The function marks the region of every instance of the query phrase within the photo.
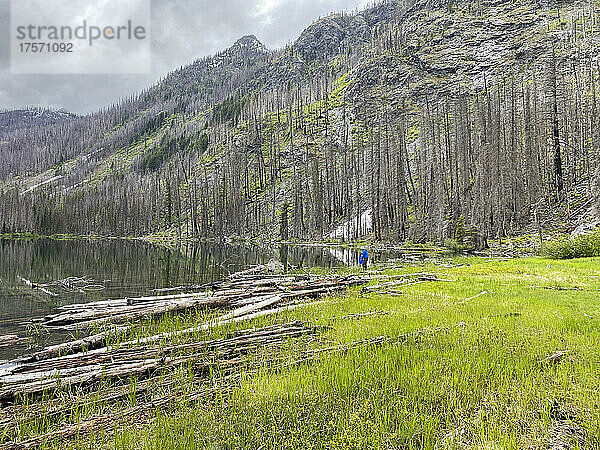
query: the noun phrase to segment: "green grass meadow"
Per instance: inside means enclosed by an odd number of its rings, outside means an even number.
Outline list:
[[[412,272],[434,273],[448,281],[426,282],[398,288],[402,294],[363,294],[359,288],[325,302],[238,325],[239,329],[295,320],[325,326],[311,342],[290,341],[276,350],[293,361],[300,348],[325,348],[388,335],[389,343],[319,353],[317,359],[284,367],[267,367],[241,374],[226,390],[191,406],[183,401],[157,413],[149,423],[128,423],[119,428],[116,435],[86,438],[64,445],[77,448],[158,449],[210,448],[215,449],[326,449],[551,448],[562,440],[570,446],[560,448],[600,448],[600,258],[559,261],[534,258],[503,261],[458,257],[451,266],[430,263],[400,268],[371,268],[373,272],[392,274]],[[188,326],[170,318],[161,327]],[[556,362],[546,359],[557,352],[565,352]],[[217,383],[220,375],[216,373],[206,383]],[[213,333],[229,334],[234,326]],[[257,366],[265,355],[255,354]],[[371,311],[372,315],[347,317]]]

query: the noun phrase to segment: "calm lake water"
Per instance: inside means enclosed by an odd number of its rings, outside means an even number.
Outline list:
[[[11,335],[27,336],[26,321],[55,312],[59,305],[146,295],[151,295],[155,289],[200,284],[223,279],[227,274],[276,259],[293,266],[310,267],[330,267],[358,263],[358,251],[310,247],[289,247],[266,249],[253,246],[236,246],[205,244],[172,250],[137,241],[114,240],[88,241],[58,241],[52,240],[14,241],[0,240],[0,336]],[[103,285],[104,289],[94,292],[70,292],[51,286],[47,289],[59,295],[54,297],[29,287],[21,278],[44,284],[62,280],[69,277],[86,277],[94,280],[93,284]],[[25,345],[0,348],[0,361],[21,354],[27,349]],[[47,344],[57,340],[57,336],[45,334],[39,344]]]

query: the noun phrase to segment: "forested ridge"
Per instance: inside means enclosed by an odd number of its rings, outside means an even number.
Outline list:
[[[254,36],[246,36],[224,52],[179,69],[148,90],[92,115],[50,125],[0,131],[0,231],[15,232],[144,235],[167,232],[180,237],[221,238],[231,236],[268,239],[353,239],[370,232],[380,241],[440,242],[467,234],[476,246],[484,246],[487,239],[571,223],[593,209],[598,169],[600,63],[598,59],[600,16],[595,1],[396,1],[381,2],[357,14],[337,14],[317,20],[292,44],[278,51],[267,50]]]

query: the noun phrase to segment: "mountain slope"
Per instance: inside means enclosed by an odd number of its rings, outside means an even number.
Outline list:
[[[51,125],[67,122],[76,118],[74,114],[62,111],[56,111],[48,109],[25,109],[21,110],[14,110],[0,111],[0,134],[21,129]]]
[[[598,144],[597,83],[598,14],[588,2],[564,1],[556,8],[531,0],[516,5],[509,0],[467,1],[386,1],[355,15],[335,14],[315,22],[291,45],[279,51],[269,51],[253,36],[245,36],[226,51],[176,71],[146,92],[97,114],[74,121],[69,128],[44,127],[6,135],[0,176],[5,185],[2,203],[15,206],[25,197],[32,206],[16,215],[7,207],[0,220],[10,230],[146,235],[158,232],[197,237],[324,238],[337,226],[369,213],[373,217],[372,231],[354,227],[356,236],[371,231],[377,240],[444,241],[451,238],[470,239],[475,246],[485,245],[486,239],[527,230],[540,215],[547,217],[541,226],[556,226],[554,211],[566,211],[569,222],[590,205]],[[35,154],[31,159],[17,157],[32,146]]]

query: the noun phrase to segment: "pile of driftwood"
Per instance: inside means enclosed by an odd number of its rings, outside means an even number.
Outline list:
[[[346,345],[315,349],[310,345],[293,345],[297,351],[291,357],[279,353],[283,343],[292,339],[296,343],[314,340],[319,328],[300,322],[294,322],[237,332],[220,339],[208,340],[204,332],[214,327],[277,313],[320,301],[321,296],[344,291],[350,286],[365,285],[377,278],[381,283],[368,291],[373,292],[418,282],[445,281],[432,274],[415,274],[381,280],[381,276],[333,276],[287,275],[272,273],[271,267],[261,266],[230,276],[226,281],[200,286],[181,287],[165,290],[156,296],[105,301],[62,307],[59,313],[38,320],[40,326],[71,329],[105,324],[106,330],[96,335],[50,347],[0,366],[0,426],[7,441],[18,437],[21,422],[38,420],[46,424],[44,433],[24,441],[0,444],[0,449],[30,449],[51,441],[84,435],[101,429],[105,432],[113,432],[118,420],[132,420],[141,423],[151,419],[157,408],[171,408],[179,404],[196,402],[231,388],[240,372],[258,370],[257,365],[283,368],[313,360],[325,352],[344,352],[351,348],[388,343],[390,339],[385,336]],[[128,323],[141,318],[154,317],[170,312],[186,311],[195,308],[224,308],[222,315],[192,328],[127,340]],[[183,383],[175,375],[179,369],[192,372],[193,385]],[[215,383],[212,374],[218,372],[221,382]],[[356,315],[355,319],[385,312]],[[89,408],[92,414],[79,414]],[[255,358],[257,351],[265,358]],[[119,344],[107,345],[108,341]]]
[[[19,442],[12,442],[0,445],[0,449],[29,449],[59,440],[64,441],[74,437],[81,438],[99,431],[108,434],[113,433],[117,426],[135,421],[138,425],[152,419],[158,409],[177,410],[186,405],[192,405],[200,401],[207,402],[215,395],[225,394],[235,386],[242,368],[249,374],[264,369],[267,363],[272,370],[283,370],[321,358],[326,354],[347,352],[353,349],[403,343],[428,335],[434,335],[447,330],[445,327],[419,330],[394,337],[380,336],[346,344],[317,348],[306,347],[291,355],[278,355],[279,346],[287,339],[311,339],[319,329],[299,322],[290,323],[241,332],[230,338],[218,340],[193,342],[181,346],[163,348],[160,354],[180,352],[179,359],[190,358],[185,366],[193,369],[194,377],[190,385],[182,384],[179,377],[168,378],[157,376],[158,370],[145,379],[115,384],[103,389],[101,397],[96,393],[81,394],[21,405],[9,406],[0,410],[0,427],[7,437],[18,434],[19,423],[36,420],[43,421],[47,427],[52,424],[44,433]],[[270,349],[267,359],[246,358],[249,352]],[[208,383],[207,373],[213,368],[217,368],[222,372],[219,378]],[[63,364],[68,358],[62,357],[46,363],[53,366]],[[96,412],[79,417],[77,413],[91,409]],[[80,388],[87,385],[79,383]]]
[[[285,275],[269,273],[269,266],[260,266],[230,276],[228,280],[210,284],[201,292],[185,293],[186,287],[177,288],[179,293],[129,299],[111,300],[64,306],[59,313],[42,318],[37,324],[46,327],[72,328],[104,324],[107,328],[101,333],[50,347],[0,366],[0,401],[11,402],[21,394],[37,394],[61,387],[84,386],[103,380],[126,378],[132,376],[141,377],[182,365],[197,364],[201,355],[213,344],[221,350],[231,345],[246,346],[246,338],[217,343],[198,342],[179,345],[180,337],[194,335],[218,326],[280,312],[306,305],[308,300],[344,290],[350,286],[368,283],[370,278],[357,276],[335,277],[318,277],[307,275]],[[226,313],[196,327],[130,340],[126,339],[128,326],[124,323],[147,317],[153,317],[169,312],[180,312],[199,307],[226,308]],[[287,327],[270,329],[251,338],[262,345],[269,345],[272,339],[279,343],[282,338],[305,333],[296,323],[294,328]],[[108,348],[108,340],[119,341],[118,348]]]
[[[57,314],[49,315],[37,321],[40,326],[71,330],[87,328],[107,323],[116,324],[147,318],[157,317],[169,312],[177,313],[199,308],[235,308],[248,307],[249,311],[285,303],[289,303],[302,298],[313,298],[342,291],[351,286],[367,283],[370,279],[358,276],[336,277],[317,277],[306,275],[271,275],[257,273],[253,268],[253,272],[243,272],[232,275],[228,281],[210,284],[205,286],[182,287],[167,290],[178,293],[163,292],[163,295],[102,301],[62,306]],[[194,288],[204,288],[197,292],[186,292]]]
[[[178,367],[193,367],[194,371],[202,372],[215,365],[224,366],[237,364],[241,355],[259,347],[266,347],[281,344],[284,340],[314,333],[315,329],[298,322],[269,327],[225,339],[192,341],[181,344],[171,344],[161,345],[157,342],[145,343],[131,347],[121,345],[117,348],[104,347],[96,350],[38,360],[32,362],[16,361],[0,373],[0,402],[9,403],[14,401],[19,395],[48,393],[58,389],[82,388],[94,385],[101,381],[126,380],[132,377],[139,379],[147,378]]]
[[[19,424],[25,421],[39,420],[45,423],[56,423],[56,429],[22,442],[3,444],[0,448],[34,448],[49,440],[80,436],[101,428],[105,432],[110,431],[118,420],[135,418],[139,422],[158,408],[167,407],[175,400],[193,402],[212,392],[224,392],[228,385],[198,385],[190,391],[183,387],[182,379],[172,375],[175,369],[182,368],[191,373],[196,382],[207,379],[209,373],[219,371],[222,381],[231,380],[242,368],[252,371],[260,360],[249,358],[250,352],[270,351],[276,355],[278,348],[288,339],[312,339],[318,329],[298,321],[239,332],[230,337],[213,340],[198,340],[172,345],[144,344],[131,348],[104,348],[89,352],[45,359],[34,363],[17,363],[0,377],[0,400],[5,406],[0,411],[0,428],[5,436],[17,435]],[[91,407],[100,412],[78,419],[77,414]],[[15,404],[16,399],[25,396],[38,400]],[[108,413],[120,401],[126,401],[129,405]],[[66,423],[68,417],[76,417],[76,423]],[[52,396],[55,391],[61,395]],[[99,392],[93,389],[100,386]]]
[[[32,289],[36,290],[53,297],[58,297],[61,295],[55,292],[58,289],[67,293],[71,293],[75,292],[82,293],[105,290],[105,286],[90,278],[84,277],[71,277],[47,283],[34,282],[20,276],[16,278]]]

